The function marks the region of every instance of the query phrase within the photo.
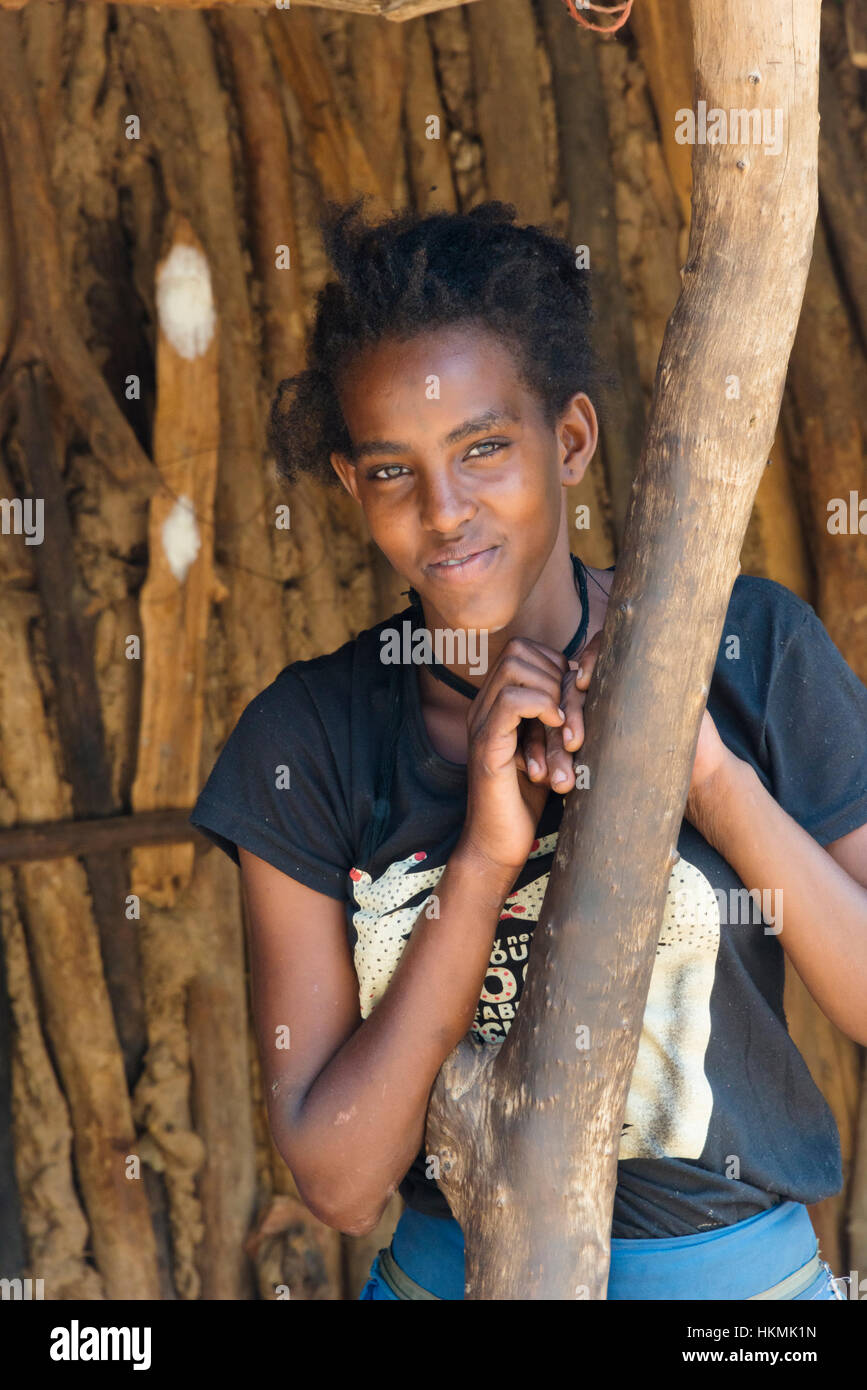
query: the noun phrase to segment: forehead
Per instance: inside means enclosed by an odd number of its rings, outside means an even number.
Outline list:
[[[342,374],[339,389],[341,407],[354,444],[370,435],[383,436],[400,428],[404,435],[414,428],[443,430],[472,414],[498,408],[524,418],[535,413],[535,400],[520,377],[514,348],[484,326],[464,325],[424,331],[404,339],[388,339],[364,349]]]

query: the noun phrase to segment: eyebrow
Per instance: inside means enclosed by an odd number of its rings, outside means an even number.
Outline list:
[[[442,442],[447,445],[454,444],[473,434],[494,426],[505,423],[519,423],[519,417],[503,410],[489,409],[478,416],[463,422],[444,436]],[[375,454],[399,454],[409,452],[413,446],[407,443],[399,443],[394,441],[373,439],[365,441],[357,446],[352,453],[356,461]]]

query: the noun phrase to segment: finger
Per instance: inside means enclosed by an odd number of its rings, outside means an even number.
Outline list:
[[[544,648],[529,639],[510,639],[496,661],[493,671],[498,672],[503,669],[508,670],[509,662],[518,661],[552,677],[562,678],[567,670],[566,660],[562,653],[550,648]]]
[[[469,736],[471,748],[475,751],[481,749],[483,763],[488,768],[501,768],[513,759],[518,751],[519,736],[518,731],[522,721],[536,718],[546,725],[561,726],[566,715],[557,704],[557,699],[538,689],[521,686],[506,686],[499,691],[491,708],[484,717],[478,717],[475,708],[470,711]]]
[[[572,755],[564,749],[564,743],[562,729],[549,728],[545,730],[547,776],[552,789],[563,795],[574,786],[575,778]]]
[[[590,641],[577,658],[570,659],[569,665],[575,672],[575,676],[571,684],[577,689],[584,692],[588,689],[593,670],[598,660],[601,643],[601,630]]]
[[[562,694],[561,705],[565,712],[566,718],[562,727],[562,746],[574,754],[582,745],[585,735],[583,708],[587,693],[572,682],[566,681],[566,688]]]
[[[523,734],[521,742],[521,749],[525,763],[525,769],[530,780],[542,782],[547,780],[547,753],[545,737],[545,727],[538,718],[525,721],[522,726]]]
[[[502,689],[519,686],[540,691],[548,696],[555,709],[560,705],[563,672],[541,655],[530,653],[526,657],[513,651],[494,668],[473,702],[468,714],[468,723],[474,723],[480,718],[487,718]]]

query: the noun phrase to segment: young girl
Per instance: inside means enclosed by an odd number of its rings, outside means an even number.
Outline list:
[[[571,247],[492,202],[465,214],[396,215],[376,227],[362,221],[361,200],[324,218],[325,243],[338,278],[320,292],[306,371],[281,383],[271,410],[270,439],[282,476],[342,484],[362,509],[373,540],[408,584],[409,605],[325,656],[292,662],[243,711],[190,818],[240,865],[249,924],[254,1011],[272,1134],[311,1212],[347,1234],[370,1233],[397,1188],[407,1203],[390,1245],[375,1258],[362,1300],[464,1298],[464,1243],[423,1145],[428,1097],[443,1061],[469,1029],[482,1044],[502,1040],[516,1014],[583,727],[582,711],[613,576],[571,555],[567,488],[581,481],[597,445],[587,272],[575,268]],[[867,691],[838,653],[811,607],[776,582],[743,575],[735,579],[703,720],[621,1137],[608,1299],[839,1299],[805,1207],[842,1189],[841,1155],[835,1121],[788,1034],[783,1008],[784,950],[827,1015],[850,1037],[867,1044]]]

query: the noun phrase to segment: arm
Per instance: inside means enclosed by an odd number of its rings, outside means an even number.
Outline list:
[[[518,745],[521,722],[534,719],[557,731],[566,717],[559,706],[561,698],[570,710],[584,699],[562,688],[568,665],[562,654],[528,639],[510,638],[468,710],[467,811],[463,831],[437,885],[438,917],[428,917],[422,906],[385,993],[371,1015],[362,1022],[358,1002],[358,985],[346,937],[343,903],[304,886],[239,846],[250,933],[254,1013],[273,1138],[294,1176],[304,1203],[324,1222],[352,1235],[371,1231],[422,1145],[430,1093],[441,1065],[471,1025],[486,974],[503,904],[528,856],[549,790],[550,767],[535,785],[526,775]],[[572,764],[561,743],[551,761]],[[275,1044],[288,1026],[290,1047]]]
[[[779,940],[810,993],[828,1018],[854,1041],[867,1046],[867,826],[863,826],[823,849],[766,791],[752,766],[728,751],[716,772],[691,791],[686,814],[702,835],[733,868],[748,890],[781,889],[782,925]]]
[[[517,872],[494,864],[458,842],[437,886],[439,917],[428,918],[421,910],[384,996],[366,1021],[360,1018],[357,981],[346,936],[343,904],[300,884],[249,852],[239,850],[250,937],[254,1014],[272,1135],[276,1146],[292,1172],[303,1201],[320,1220],[351,1235],[371,1231],[422,1145],[430,1091],[442,1063],[472,1025],[502,908]],[[277,1048],[280,1027],[288,1026],[290,1047]]]

